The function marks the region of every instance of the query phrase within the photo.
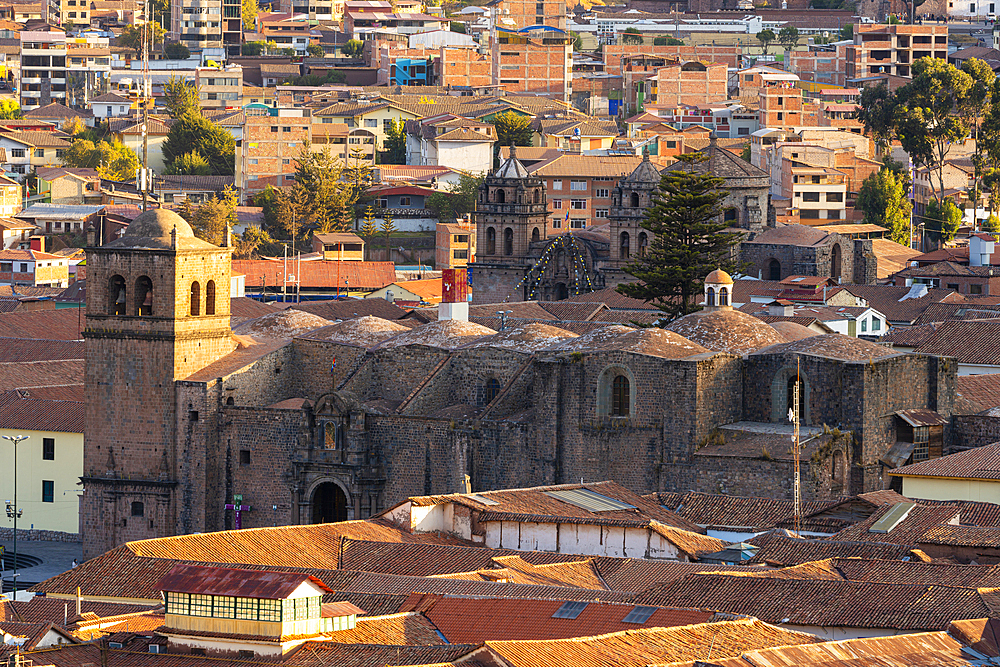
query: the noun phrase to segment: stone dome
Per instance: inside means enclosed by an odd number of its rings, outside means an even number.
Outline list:
[[[705,279],[705,283],[722,284],[732,285],[734,282],[731,276],[727,272],[717,269],[709,273]]]
[[[478,339],[463,347],[469,348],[496,347],[510,349],[521,352],[529,353],[547,348],[559,341],[576,338],[577,334],[551,325],[539,323],[527,323],[513,326],[493,335]]]
[[[769,346],[786,342],[784,338],[772,327],[758,318],[737,310],[714,310],[696,312],[680,318],[670,323],[666,328],[712,351],[739,354],[747,354]]]
[[[292,338],[313,330],[331,325],[330,321],[310,313],[289,308],[278,312],[267,314],[255,319],[242,323],[234,329],[234,333],[264,339],[277,339]]]
[[[769,323],[770,326],[779,332],[785,340],[789,342],[820,335],[819,333],[808,328],[796,322],[788,322],[777,321]]]
[[[190,249],[207,249],[216,248],[212,244],[197,238],[188,222],[176,212],[162,208],[154,208],[139,215],[130,223],[121,237],[107,244],[108,247],[131,248],[168,249],[173,247],[173,231],[176,227],[176,240],[177,248]]]
[[[455,349],[482,337],[494,335],[496,331],[469,321],[453,320],[438,320],[401,333],[376,344],[373,349],[382,349],[393,348],[408,345],[423,345],[445,349]]]
[[[559,342],[547,349],[554,352],[623,351],[670,359],[680,359],[697,354],[708,353],[709,349],[670,331],[654,327],[637,329],[621,325],[612,325],[594,330],[576,338]]]
[[[310,332],[302,337],[314,340],[322,340],[342,344],[353,345],[367,348],[410,329],[405,325],[373,316],[368,315],[346,320]]]
[[[781,344],[765,350],[759,350],[758,354],[774,354],[797,353],[806,354],[845,361],[872,361],[899,354],[888,347],[838,333],[814,336]]]

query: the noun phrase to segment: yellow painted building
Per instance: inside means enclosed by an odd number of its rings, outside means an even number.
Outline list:
[[[889,471],[889,475],[902,480],[902,495],[914,499],[1000,503],[1000,474],[991,463],[1000,453],[1000,442],[935,459],[931,459]]]
[[[23,512],[18,521],[18,528],[78,533],[79,527],[79,478],[83,473],[83,441],[84,404],[80,402],[22,398],[14,392],[0,394],[0,436],[28,436],[16,446],[17,492],[17,505]],[[5,438],[0,438],[0,501],[14,501],[14,444]],[[12,522],[4,517],[4,527],[12,527]],[[67,378],[68,383],[76,380]]]

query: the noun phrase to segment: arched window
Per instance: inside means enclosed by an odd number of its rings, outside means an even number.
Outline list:
[[[718,298],[718,305],[723,306],[729,306],[729,291],[727,287],[724,286],[719,289]]]
[[[504,254],[508,256],[513,255],[513,232],[512,228],[507,227],[504,231]]]
[[[536,189],[534,191],[534,203],[536,204],[540,203],[540,190]]]
[[[127,289],[125,279],[119,275],[115,275],[110,278],[109,283],[108,294],[109,304],[108,308],[109,314],[117,316],[125,316],[127,307]]]
[[[716,305],[715,302],[715,290],[710,287],[706,289],[706,298],[705,296],[706,301],[705,306],[712,306]]]
[[[640,198],[638,193],[633,191],[630,197],[630,206],[633,208],[638,208],[640,205]]]
[[[638,254],[641,258],[645,256],[648,243],[648,235],[644,232],[640,232],[638,239]]]
[[[619,374],[615,376],[612,386],[611,416],[628,416],[630,408],[630,384],[628,378],[624,375]]]
[[[153,288],[151,279],[147,276],[141,276],[136,280],[135,289],[135,316],[149,316],[153,314]]]
[[[486,254],[491,255],[496,254],[496,232],[494,228],[490,227],[486,229],[486,241],[487,249]]]
[[[200,284],[196,281],[191,284],[190,301],[190,316],[200,316],[200,307],[201,293]]]
[[[326,422],[324,429],[324,448],[334,450],[338,448],[338,430],[337,425],[333,422]]]
[[[630,240],[628,232],[622,232],[620,235],[620,259],[628,259],[630,256]]]
[[[494,199],[496,203],[505,203],[505,191],[502,189],[496,189],[494,192]]]
[[[486,383],[484,387],[483,398],[483,406],[488,405],[499,395],[501,388],[500,382],[495,378],[490,378]]]
[[[206,291],[205,314],[208,315],[215,315],[216,286],[214,281],[211,280],[206,283]]]
[[[540,240],[540,235],[539,230],[536,226],[536,228],[533,228],[532,233],[531,240],[534,242]]]
[[[835,279],[840,279],[842,267],[842,256],[840,244],[834,244],[831,255],[831,277]]]
[[[131,516],[136,517],[144,517],[144,503],[139,501],[135,501],[131,503]]]
[[[768,265],[768,270],[769,280],[774,281],[781,281],[781,267],[780,263],[775,259],[771,259]]]

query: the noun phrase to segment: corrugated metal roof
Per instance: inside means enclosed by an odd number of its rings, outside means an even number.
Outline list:
[[[334,592],[317,578],[306,574],[269,571],[252,571],[236,569],[207,567],[188,565],[175,565],[173,569],[158,582],[157,587],[162,591],[266,599],[284,599],[291,595],[302,583],[309,581],[326,592]]]

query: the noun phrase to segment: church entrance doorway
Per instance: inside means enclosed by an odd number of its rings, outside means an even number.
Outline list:
[[[569,295],[568,287],[564,282],[560,282],[555,285],[556,297],[556,301],[567,299]]]
[[[313,493],[311,501],[312,509],[312,524],[347,521],[347,499],[345,493],[336,483],[326,482],[319,485]]]

